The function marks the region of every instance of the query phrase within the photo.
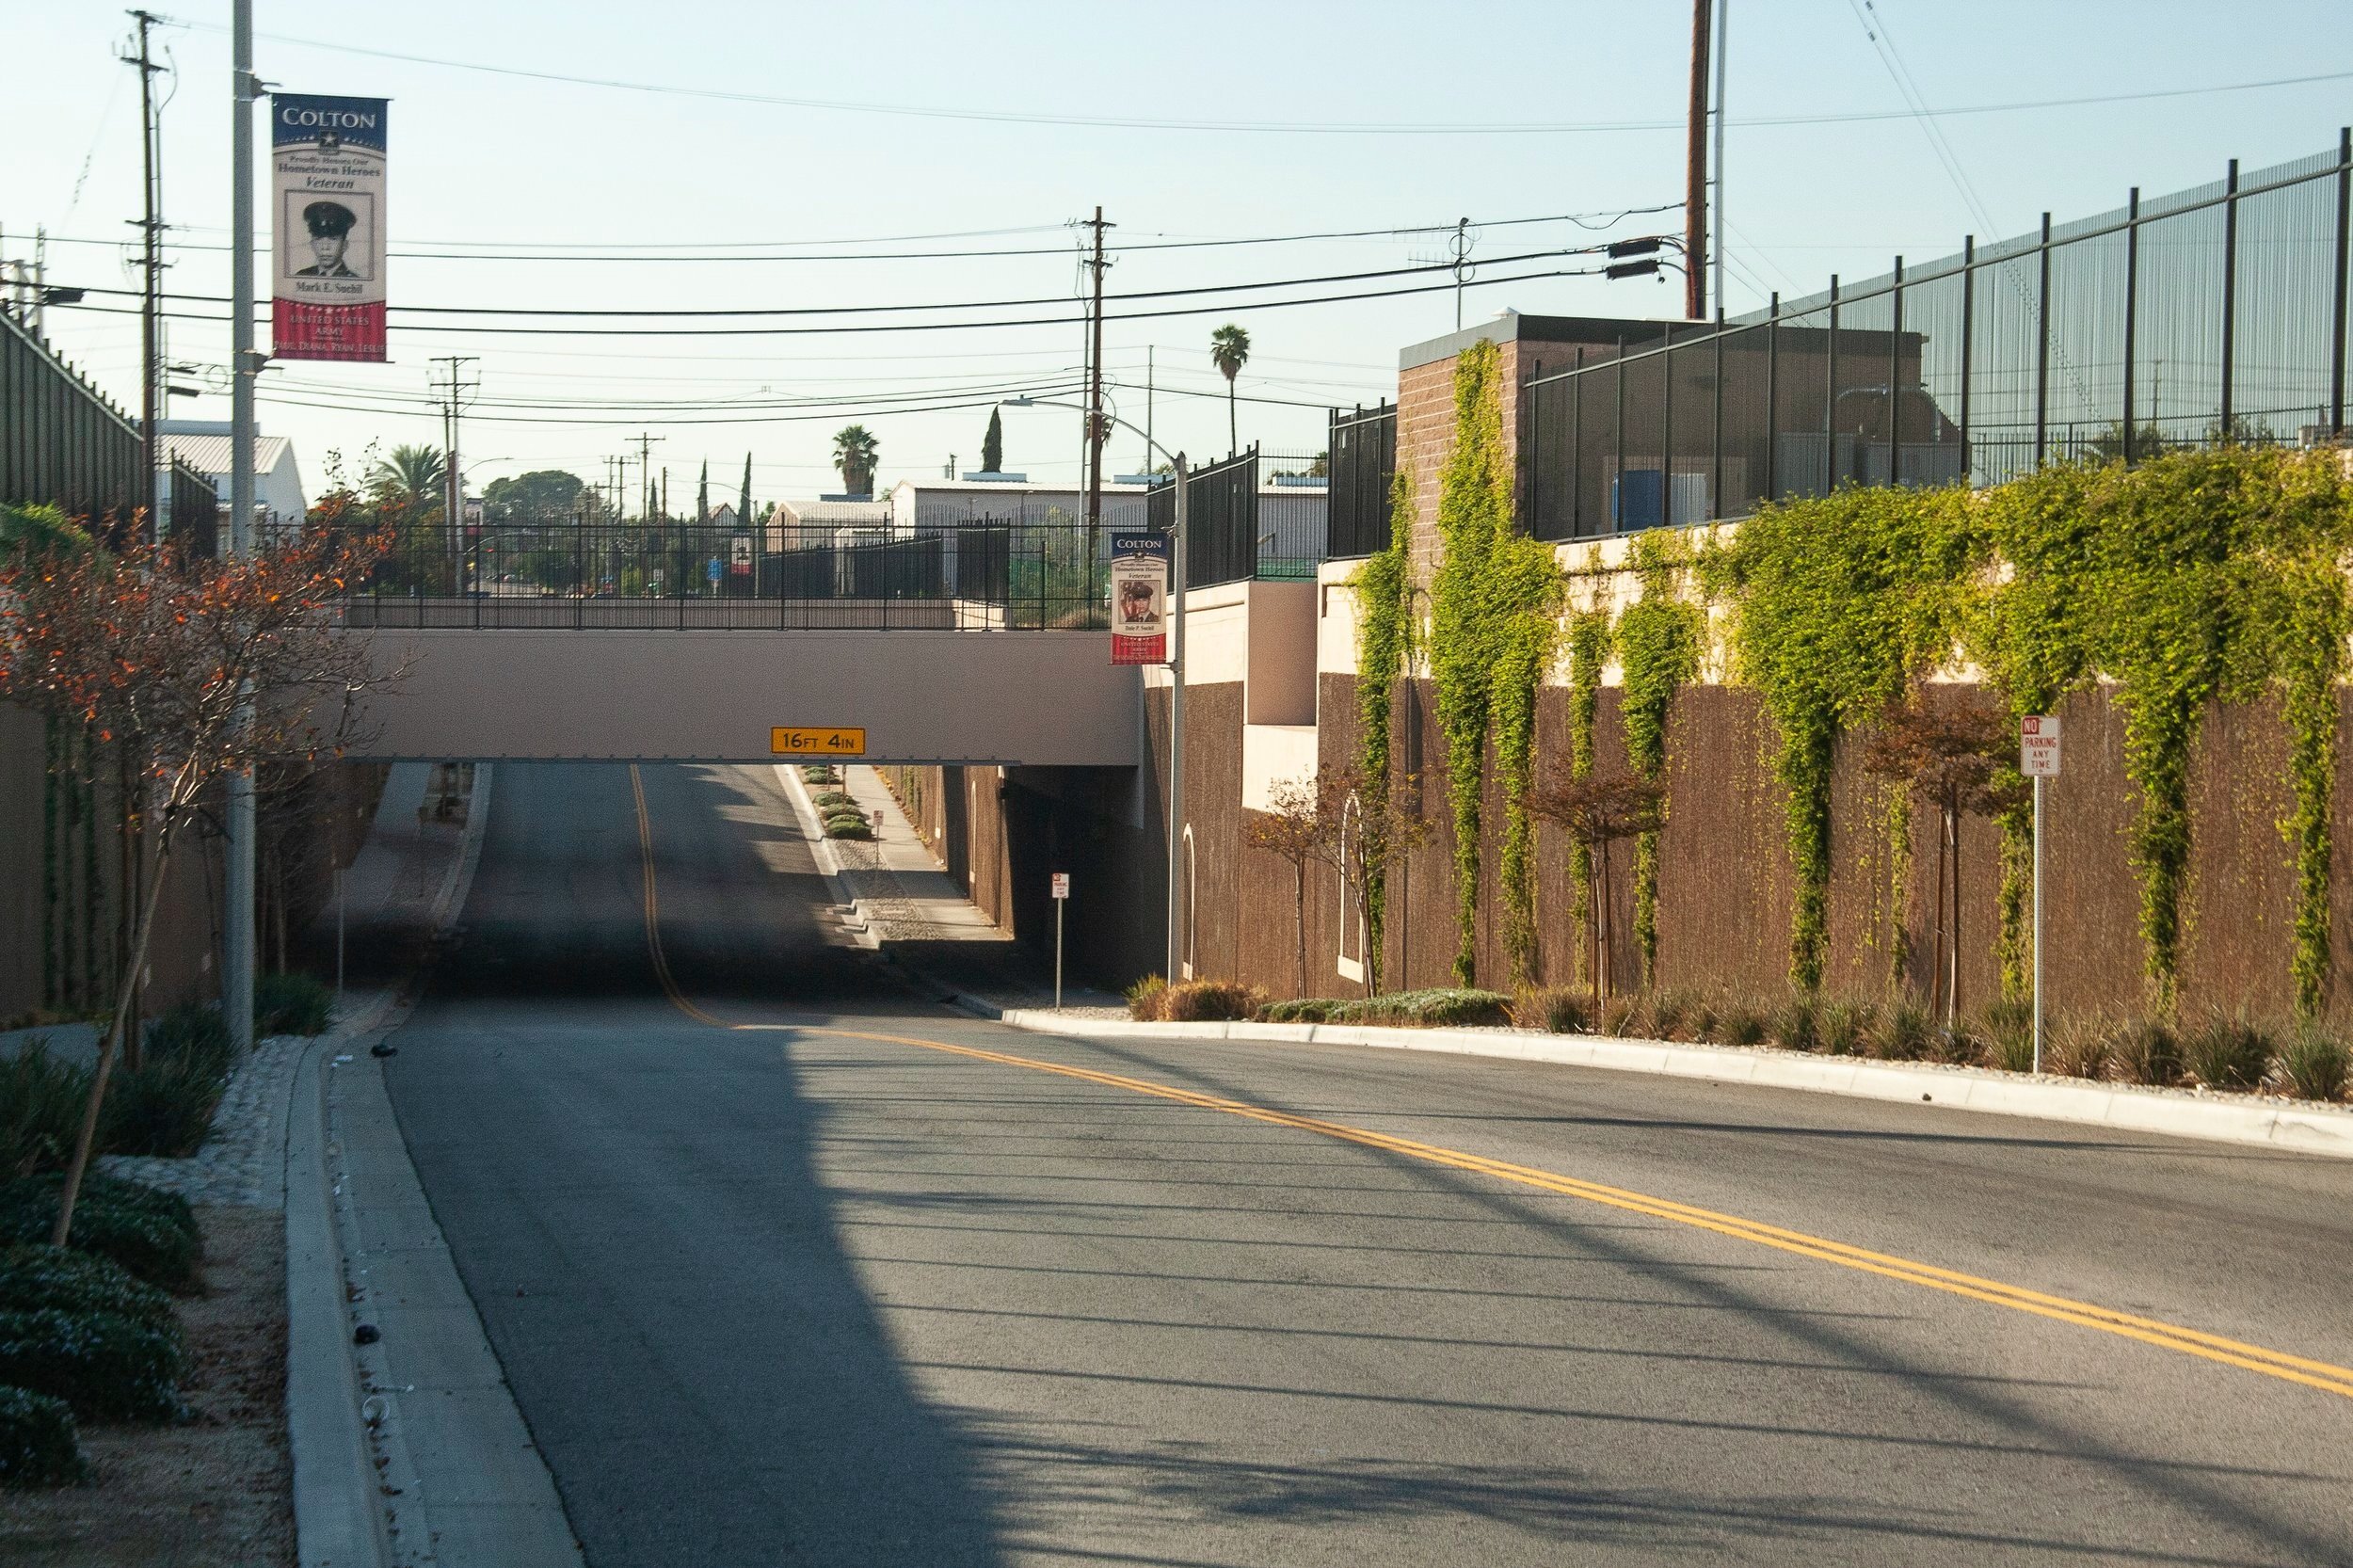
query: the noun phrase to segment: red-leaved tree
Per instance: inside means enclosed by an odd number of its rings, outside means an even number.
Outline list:
[[[143,764],[142,791],[153,852],[137,892],[136,927],[68,1171],[53,1240],[64,1245],[94,1140],[107,1082],[127,1026],[172,846],[210,792],[231,776],[266,761],[337,756],[354,737],[361,695],[397,673],[376,669],[362,639],[338,632],[333,609],[347,585],[365,574],[382,549],[382,541],[322,533],[246,557],[192,560],[168,548],[136,543],[120,554],[93,549],[43,548],[0,563],[0,697],[88,730],[103,743],[127,739]]]

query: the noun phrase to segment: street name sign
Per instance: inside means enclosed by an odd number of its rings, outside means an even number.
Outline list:
[[[833,727],[774,727],[771,730],[771,755],[836,757],[863,755],[867,749],[867,730],[863,728]]]
[[[2057,777],[2061,773],[2061,721],[2057,715],[2027,715],[2021,718],[2021,773],[2028,777]]]

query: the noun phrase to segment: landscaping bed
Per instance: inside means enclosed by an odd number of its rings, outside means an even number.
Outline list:
[[[88,1418],[78,1421],[79,1447],[90,1479],[82,1484],[8,1490],[0,1497],[0,1560],[34,1568],[112,1568],[151,1563],[184,1568],[245,1568],[295,1562],[291,1473],[283,1405],[286,1339],[282,1217],[272,1210],[202,1206],[191,1211],[202,1246],[200,1292],[169,1298],[181,1343],[177,1398],[185,1414],[166,1421]]]

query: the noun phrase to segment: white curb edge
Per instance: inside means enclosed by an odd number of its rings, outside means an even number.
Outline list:
[[[1907,1102],[2353,1159],[2353,1110],[2250,1097],[2211,1098],[2070,1079],[2032,1078],[1992,1070],[1516,1030],[1452,1030],[1310,1024],[1160,1023],[1067,1018],[1047,1010],[1011,1009],[994,1015],[1008,1026],[1048,1034],[1353,1046],[1473,1055],[1800,1090],[1895,1102]]]

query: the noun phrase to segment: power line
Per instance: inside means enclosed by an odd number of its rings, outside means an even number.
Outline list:
[[[296,46],[488,74],[625,91],[832,112],[982,122],[1111,129],[1247,134],[1323,135],[1545,135],[1684,131],[1684,119],[1606,121],[1254,121],[1062,115],[795,97],[581,75],[460,60],[263,32],[254,36]],[[2241,83],[1978,104],[1929,111],[1942,117],[2039,110],[2265,89],[2353,79],[2353,70]],[[1913,110],[1759,116],[1729,122],[1742,127],[1848,123],[1912,118]],[[175,24],[197,31],[226,32],[221,24],[175,19]]]
[[[391,322],[391,330],[450,335],[501,335],[592,337],[758,337],[968,330],[1070,326],[1071,316],[1052,316],[984,321],[957,321],[836,326],[623,327],[552,327]],[[1306,298],[1266,300],[1120,312],[1109,319],[1135,321],[1228,313],[1241,310],[1264,311],[1413,296],[1453,289],[1458,285],[1450,279],[1447,282],[1312,296]],[[1491,286],[1560,278],[1601,276],[1605,267],[1548,269],[1473,280],[1471,286]],[[224,316],[168,311],[170,319],[216,323],[229,320]],[[103,314],[129,313],[119,308],[82,303],[60,308]]]
[[[479,242],[494,250],[391,250],[395,259],[648,264],[750,263],[823,263],[922,260],[977,260],[1069,255],[1068,246],[901,251],[713,255],[689,253],[719,249],[751,251],[765,247],[788,247],[817,242],[770,241],[693,242],[653,247],[584,241],[541,242],[502,240]],[[1112,253],[1269,246],[1313,242],[1395,238],[1452,230],[1454,223],[1256,236],[1211,237],[1150,241],[1110,247]],[[1497,228],[1564,222],[1591,232],[1604,231],[1627,218],[1678,210],[1680,201],[1586,214],[1560,214],[1473,221],[1478,228]],[[169,241],[170,248],[218,253],[228,246],[189,241]],[[52,238],[53,243],[114,247],[124,242],[90,237]],[[420,245],[461,245],[472,242],[421,240]],[[823,243],[888,243],[880,240]]]

